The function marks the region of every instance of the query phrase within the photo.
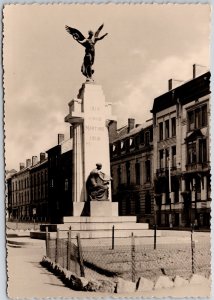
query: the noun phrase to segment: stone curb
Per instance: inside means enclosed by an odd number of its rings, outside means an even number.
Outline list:
[[[44,267],[49,271],[56,275],[66,286],[74,290],[81,291],[105,292],[112,293],[125,293],[142,292],[155,290],[162,289],[167,289],[175,287],[180,287],[193,284],[202,284],[210,280],[201,275],[193,274],[190,280],[185,279],[179,276],[175,276],[172,281],[172,279],[165,275],[159,276],[157,280],[153,281],[143,277],[140,277],[136,283],[129,281],[123,279],[118,277],[114,281],[110,280],[96,280],[78,276],[73,272],[61,267],[61,266],[45,256],[44,256],[40,264]]]

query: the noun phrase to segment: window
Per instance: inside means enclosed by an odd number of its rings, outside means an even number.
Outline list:
[[[193,131],[195,127],[194,118],[194,111],[190,111],[189,113],[188,111],[188,118],[189,124],[189,128],[190,132],[192,129]]]
[[[190,164],[196,163],[197,159],[196,154],[196,142],[190,142],[192,143],[188,143],[187,148],[187,163]]]
[[[151,214],[151,197],[148,191],[145,196],[145,214]]]
[[[203,106],[197,108],[193,110],[188,112],[188,123],[189,131],[206,126],[207,126],[207,105],[203,105]]]
[[[130,185],[130,162],[126,162],[126,170],[127,180],[127,184]]]
[[[200,127],[201,122],[200,115],[200,109],[199,108],[195,110],[195,128],[200,128],[201,126]]]
[[[153,129],[151,129],[150,132],[150,142],[154,141],[153,140]]]
[[[166,120],[165,123],[165,137],[166,139],[169,138],[169,120]]]
[[[140,143],[143,144],[144,144],[144,134],[143,130],[140,134]]]
[[[176,136],[176,119],[174,116],[171,120],[172,135],[172,137]]]
[[[173,146],[172,149],[172,167],[176,167],[176,146]]]
[[[161,150],[160,149],[159,154],[160,168],[164,168],[163,161],[163,156],[164,150]]]
[[[149,145],[150,141],[150,133],[148,130],[145,134],[145,145]]]
[[[140,170],[140,164],[138,161],[135,165],[135,169],[136,183],[138,185],[140,185],[140,175],[141,177]]]
[[[140,137],[138,134],[135,138],[135,143],[134,143],[136,148],[138,149],[140,144]]]
[[[199,162],[202,163],[207,162],[207,152],[206,139],[199,139]]]
[[[159,139],[160,141],[163,140],[163,122],[159,123]]]
[[[207,126],[207,105],[204,105],[202,108],[202,127]]]
[[[150,160],[146,160],[148,161],[145,161],[145,165],[146,177],[146,182],[150,182],[151,180],[151,165]]]

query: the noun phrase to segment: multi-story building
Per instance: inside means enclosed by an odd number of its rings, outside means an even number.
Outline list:
[[[38,162],[37,156],[32,156],[32,162],[30,158],[26,160],[26,166],[22,163],[20,163],[20,170],[14,174],[7,180],[8,190],[8,209],[10,210],[9,215],[9,219],[13,220],[26,221],[31,221],[34,219],[37,221],[45,221],[47,216],[47,171],[47,160],[44,153],[40,153],[40,161]]]
[[[136,215],[139,222],[147,222],[150,224],[154,224],[154,218],[153,203],[154,199],[153,194],[153,174],[152,170],[153,166],[153,128],[151,120],[143,125],[135,125],[135,119],[128,119],[128,126],[125,126],[117,131],[118,137],[112,139],[110,144],[111,166],[111,171],[113,179],[112,186],[112,195],[113,201],[117,201],[119,204],[119,215]]]
[[[64,141],[64,134],[58,134],[58,144],[47,151],[48,155],[48,195],[49,195],[48,199],[49,221],[52,223],[63,223],[63,216],[71,215],[72,211],[72,150],[73,144],[71,139]]]
[[[47,220],[48,212],[48,161],[46,157],[45,153],[40,153],[40,161],[38,162],[37,156],[33,156],[32,161],[33,163],[30,169],[31,194],[31,207],[29,215],[37,221],[45,221]]]
[[[26,166],[25,167],[24,163],[20,163],[20,170],[11,176],[12,195],[11,216],[12,219],[22,220],[26,220],[29,219],[30,213],[30,203],[31,199],[30,190],[30,164],[31,160],[27,160],[26,162]]]
[[[6,183],[7,183],[5,187],[5,202],[6,216],[6,220],[7,220],[11,219],[12,215],[12,177],[16,172],[16,170],[12,169],[13,170],[7,171],[5,172],[6,178]]]
[[[210,168],[209,143],[210,87],[210,73],[207,72],[175,88],[171,86],[168,92],[154,99],[152,111],[153,115],[154,137],[153,143],[154,151],[154,167],[156,210],[157,223],[162,226],[178,227],[188,226],[194,224],[200,227],[209,227],[210,223]]]

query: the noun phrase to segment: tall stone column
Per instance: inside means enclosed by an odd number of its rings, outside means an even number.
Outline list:
[[[73,190],[72,191],[73,195],[72,196],[73,202],[83,202],[85,199],[85,195],[86,193],[84,184],[83,159],[83,153],[82,132],[82,124],[80,123],[74,123],[72,127],[73,133],[73,147],[72,168],[72,186]]]

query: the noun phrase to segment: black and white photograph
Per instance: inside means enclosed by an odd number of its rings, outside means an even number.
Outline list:
[[[108,297],[178,298],[191,297],[211,297],[211,161],[210,157],[211,89],[210,53],[211,33],[211,4],[43,4],[5,4],[3,8],[3,60],[5,196],[7,296],[11,299],[71,298]]]

